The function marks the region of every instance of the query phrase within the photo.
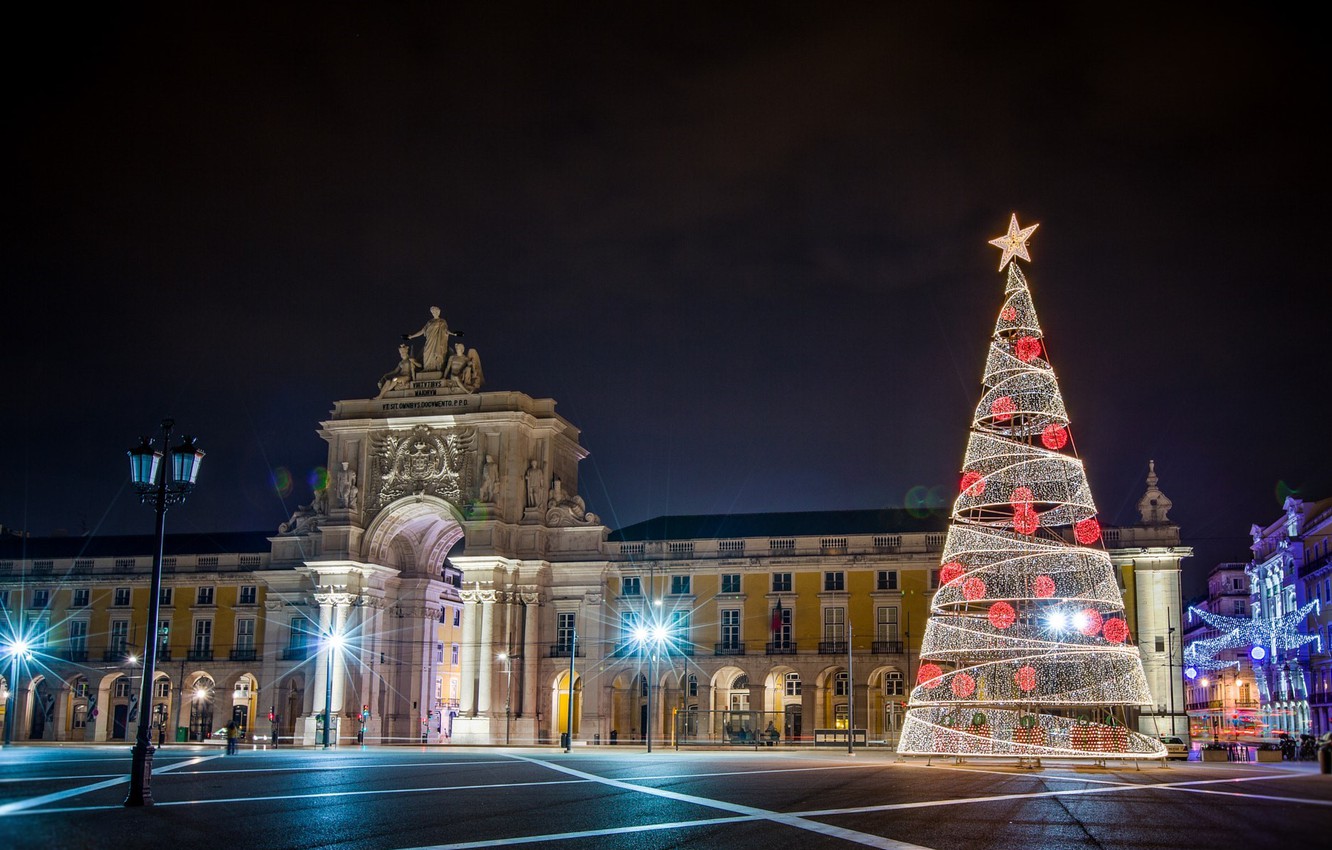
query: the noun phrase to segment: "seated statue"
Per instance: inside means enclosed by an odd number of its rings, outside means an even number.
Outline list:
[[[403,343],[398,346],[400,361],[395,370],[384,375],[378,382],[379,393],[375,398],[382,398],[390,391],[410,384],[415,378],[416,372],[421,364],[412,357],[407,343]]]
[[[444,380],[448,386],[460,392],[474,392],[479,389],[483,382],[483,378],[479,356],[476,349],[466,350],[462,343],[455,343],[454,353],[450,355],[444,367]]]

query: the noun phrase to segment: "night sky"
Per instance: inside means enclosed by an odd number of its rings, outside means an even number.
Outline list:
[[[1293,10],[1056,5],[872,5],[484,4],[432,4],[361,8],[173,4],[36,12],[9,20],[3,376],[0,524],[42,534],[150,533],[153,518],[129,491],[124,451],[169,414],[208,451],[197,493],[168,519],[169,531],[272,530],[311,496],[309,478],[326,456],[315,429],[336,399],[373,396],[376,378],[395,367],[398,336],[423,326],[432,303],[481,355],[489,389],[551,397],[584,435],[580,493],[612,528],[664,513],[818,510],[951,502],[1003,282],[989,239],[1004,233],[1010,211],[1039,226],[1026,270],[1096,499],[1106,522],[1130,523],[1152,457],[1186,541],[1197,547],[1187,591],[1219,560],[1246,560],[1249,524],[1274,521],[1291,487],[1310,499],[1332,495],[1327,286],[1328,77],[1319,25]],[[284,495],[272,483],[281,469],[295,482]]]

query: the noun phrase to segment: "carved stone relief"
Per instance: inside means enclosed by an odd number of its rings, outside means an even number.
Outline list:
[[[473,491],[473,465],[465,462],[475,443],[476,428],[437,430],[425,425],[420,425],[409,431],[384,431],[371,436],[371,454],[372,478],[370,485],[369,504],[377,509],[405,495],[432,495],[460,505],[466,495]]]

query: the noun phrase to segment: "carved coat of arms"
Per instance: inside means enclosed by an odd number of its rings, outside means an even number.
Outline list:
[[[375,475],[369,503],[377,509],[405,495],[422,494],[434,495],[459,505],[472,490],[472,464],[465,462],[475,443],[475,428],[435,430],[424,424],[410,430],[380,432],[372,437],[371,460]]]

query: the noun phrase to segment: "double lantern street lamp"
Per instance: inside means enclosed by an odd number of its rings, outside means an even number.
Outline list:
[[[25,638],[13,636],[3,648],[3,653],[10,659],[10,669],[6,684],[7,693],[5,695],[6,715],[3,742],[6,747],[11,744],[16,716],[18,688],[17,684],[20,670],[20,664],[29,661],[32,657],[32,652],[28,642]]]
[[[641,625],[634,629],[631,636],[635,647],[639,652],[648,652],[650,661],[647,688],[647,710],[645,728],[646,752],[652,753],[652,719],[654,711],[652,695],[656,672],[657,657],[660,652],[669,648],[671,636],[671,631],[659,622],[647,626]]]
[[[156,514],[155,537],[156,541],[150,586],[147,635],[158,635],[165,529],[165,514],[170,506],[181,504],[194,488],[204,452],[197,447],[193,437],[185,435],[180,444],[169,450],[170,466],[159,475],[159,467],[164,454],[153,447],[151,438],[145,436],[139,446],[127,452],[131,469],[131,480],[143,503],[153,505]],[[154,748],[150,743],[151,712],[142,708],[152,704],[152,686],[155,676],[158,641],[151,638],[145,642],[140,689],[140,707],[135,744],[133,748],[129,794],[124,802],[124,806],[149,806],[153,804],[150,783]],[[161,446],[167,446],[175,421],[166,418],[161,425]]]
[[[346,639],[344,635],[338,631],[330,630],[325,635],[322,642],[326,658],[326,665],[325,670],[326,678],[324,720],[323,729],[323,749],[328,750],[330,746],[331,718],[331,711],[333,688],[333,660],[335,653],[340,652],[345,645]]]

